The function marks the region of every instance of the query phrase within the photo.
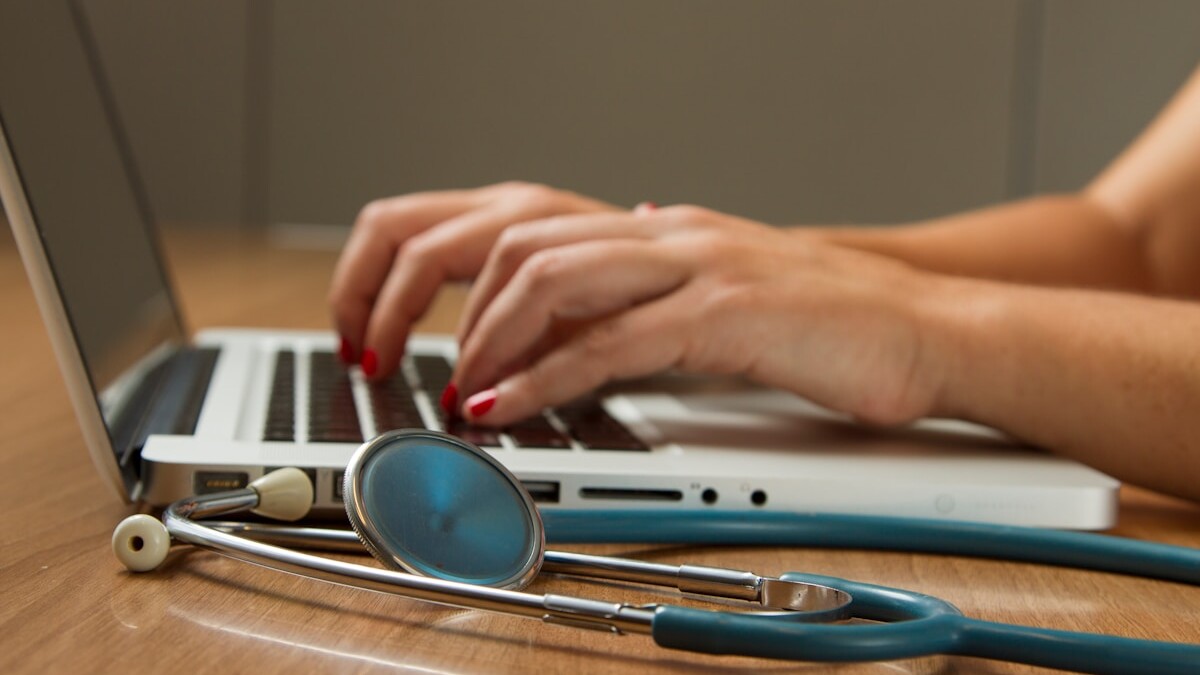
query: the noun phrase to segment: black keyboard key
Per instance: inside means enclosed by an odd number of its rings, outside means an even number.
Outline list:
[[[343,431],[335,430],[327,430],[317,431],[310,434],[309,441],[315,443],[362,443],[363,437],[360,431],[356,429]]]
[[[472,426],[462,420],[455,420],[445,424],[446,432],[474,445],[496,447],[500,446],[500,434],[497,430],[489,428]]]
[[[347,372],[336,360],[332,352],[315,352],[311,354],[310,369],[309,428],[309,441],[317,442],[361,443],[363,439],[350,379]]]
[[[397,429],[424,428],[424,423],[413,397],[413,392],[405,380],[401,372],[397,372],[393,377],[385,381],[372,383],[369,388],[372,415],[378,432]]]
[[[269,441],[295,441],[294,421],[295,417],[295,353],[288,350],[282,350],[276,353],[271,393],[269,400],[264,434],[263,439]]]
[[[430,394],[436,401],[450,382],[453,370],[449,362],[444,357],[433,355],[416,355],[411,358],[420,382],[420,387]]]
[[[645,443],[629,432],[624,433],[587,435],[577,436],[576,439],[589,450],[638,451],[649,451],[650,449]]]
[[[648,447],[606,411],[600,401],[593,399],[588,399],[556,410],[560,419],[566,424],[574,438],[587,449],[598,450],[649,451]]]
[[[290,424],[285,426],[277,427],[268,426],[265,431],[263,436],[263,440],[270,441],[283,441],[290,442],[295,440],[294,426]]]
[[[549,421],[543,416],[539,415],[510,426],[505,430],[518,446],[524,448],[538,448],[569,449],[571,445],[570,440],[551,425]]]

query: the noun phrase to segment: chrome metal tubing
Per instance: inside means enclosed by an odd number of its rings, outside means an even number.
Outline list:
[[[366,553],[366,549],[356,534],[352,530],[234,521],[206,521],[205,526],[215,530],[270,544],[314,550],[335,551],[355,553]]]
[[[679,591],[735,599],[758,601],[762,578],[750,572],[695,566],[678,566],[632,560],[563,552],[547,551],[542,570],[551,572],[590,577],[595,577],[674,587]]]
[[[201,513],[216,516],[255,507],[258,496],[251,490],[185,499],[170,506],[164,513],[163,521],[172,537],[179,541],[215,551],[229,557],[302,576],[338,584],[469,609],[477,609],[576,625],[586,623],[602,629],[625,633],[651,634],[654,608],[574,598],[568,603],[562,602],[561,596],[544,596],[419,576],[348,563],[262,543],[212,528],[192,520],[191,515]],[[254,495],[252,500],[244,492]]]
[[[805,613],[803,620],[813,622],[837,621],[846,617],[851,597],[843,591],[829,587],[759,576],[751,572],[691,565],[679,566],[550,550],[544,553],[543,571],[576,576],[634,582],[674,588],[680,592],[752,602],[763,609]],[[212,522],[205,525],[217,530],[268,543],[312,549],[364,552],[363,545],[351,530],[239,522]]]

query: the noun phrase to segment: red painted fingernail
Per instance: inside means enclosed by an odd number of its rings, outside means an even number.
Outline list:
[[[456,416],[458,405],[458,391],[455,384],[449,383],[440,396],[440,404],[443,411],[448,415],[452,417]]]
[[[488,389],[472,396],[467,399],[466,404],[468,410],[473,418],[478,418],[484,415],[493,408],[497,398],[497,393],[496,389]]]
[[[374,349],[366,349],[364,352],[360,363],[363,373],[368,377],[374,376],[378,367],[378,356]]]
[[[345,337],[341,337],[338,353],[340,361],[344,364],[349,365],[354,362],[353,348],[350,342]]]
[[[658,207],[656,203],[647,201],[645,201],[636,205],[634,209],[634,214],[640,214],[656,210]]]

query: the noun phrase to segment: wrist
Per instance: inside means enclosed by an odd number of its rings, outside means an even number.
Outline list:
[[[953,276],[928,274],[920,294],[914,298],[914,314],[920,342],[920,366],[931,387],[927,416],[983,421],[977,404],[980,387],[1004,386],[993,378],[995,372],[1005,372],[1006,352],[1003,347],[1006,341],[1003,335],[1007,323],[1003,319],[1008,303],[999,285],[993,282]]]

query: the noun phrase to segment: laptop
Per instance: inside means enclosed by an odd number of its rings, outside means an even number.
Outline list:
[[[469,428],[442,418],[436,403],[457,354],[449,336],[416,336],[398,375],[384,384],[367,384],[359,370],[338,364],[333,333],[223,329],[189,335],[172,291],[149,210],[83,12],[73,3],[5,3],[0,23],[0,191],[94,464],[117,496],[157,507],[194,494],[239,487],[276,467],[295,466],[307,472],[315,486],[314,514],[342,514],[341,477],[352,452],[365,440],[386,429],[420,427],[447,430],[487,449],[515,473],[544,510],[676,509],[718,512],[784,511],[898,515],[1077,529],[1104,529],[1115,523],[1118,482],[1083,465],[1017,444],[994,430],[952,420],[925,420],[900,430],[870,430],[786,392],[765,389],[736,379],[667,375],[618,385],[504,430]]]

